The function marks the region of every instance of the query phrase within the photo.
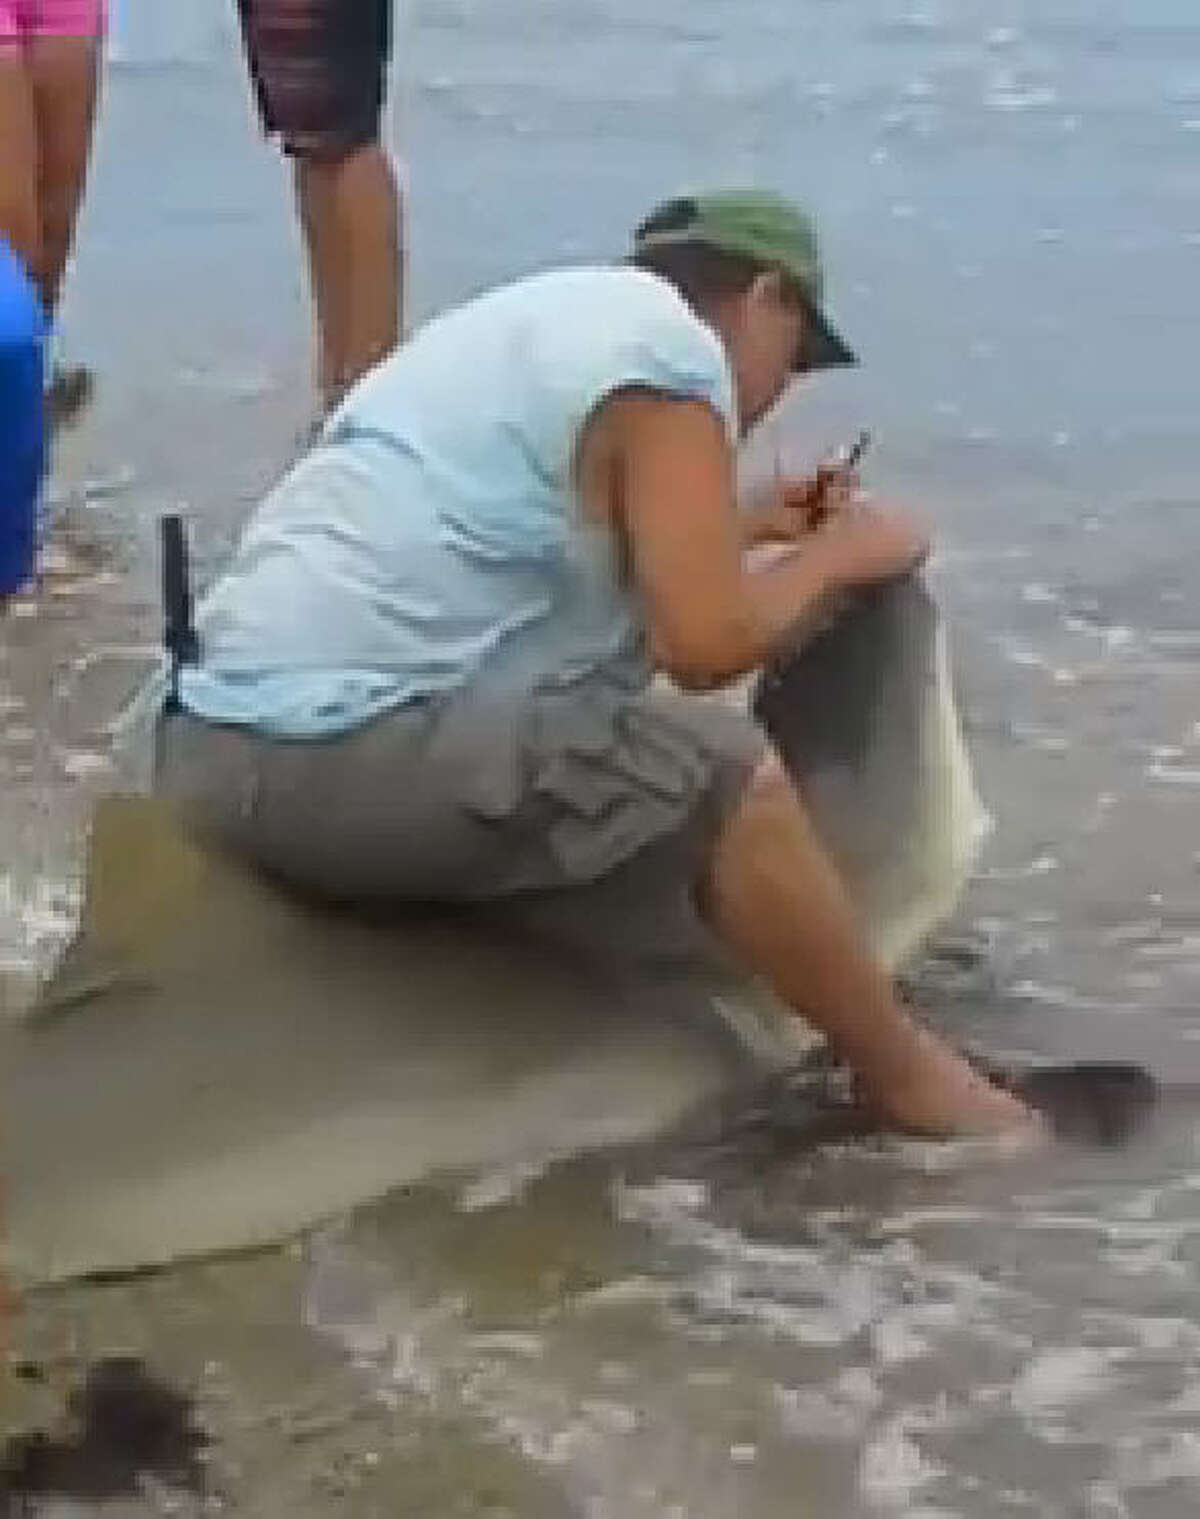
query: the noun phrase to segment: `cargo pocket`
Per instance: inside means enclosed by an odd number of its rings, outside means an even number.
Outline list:
[[[569,881],[591,882],[619,867],[649,843],[682,829],[704,795],[711,767],[702,747],[684,730],[665,725],[625,691],[595,684],[568,691],[541,693],[533,705],[523,748],[531,792],[545,821],[548,848]]]

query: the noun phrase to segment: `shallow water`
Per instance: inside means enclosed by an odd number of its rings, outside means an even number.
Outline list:
[[[828,229],[833,306],[866,363],[799,396],[763,443],[799,461],[874,425],[873,486],[926,504],[939,525],[938,591],[952,619],[973,743],[998,834],[923,986],[939,1017],[1001,1050],[1136,1056],[1178,1085],[1200,1080],[1200,709],[1200,518],[1194,363],[1200,324],[1200,20],[1185,0],[862,0],[724,0],[702,8],[611,0],[463,0],[415,8],[401,26],[396,130],[411,147],[417,311],[540,261],[615,252],[624,227],[662,191],[713,179],[767,180],[812,199]],[[7,1419],[18,1426],[55,1408],[76,1367],[113,1349],[138,1351],[197,1398],[213,1437],[211,1495],[241,1513],[644,1515],[1177,1516],[1200,1498],[1200,1178],[1195,1109],[1182,1095],[1125,1151],[1002,1162],[952,1148],[874,1147],[813,1155],[679,1152],[577,1161],[547,1174],[433,1180],[302,1250],[33,1299],[17,1331],[21,1350],[46,1362],[50,1383],[23,1388]],[[246,504],[286,454],[307,410],[307,317],[289,208],[274,160],[257,146],[227,26],[200,2],[127,0],[67,327],[71,346],[99,364],[104,390],[91,422],[63,448],[56,494],[61,556],[36,613],[6,624],[0,656],[0,836],[14,865],[0,881],[0,972],[49,956],[71,921],[76,840],[88,795],[105,782],[109,718],[153,637],[153,514],[181,500],[194,512],[202,572],[216,562]],[[154,1485],[121,1512],[152,1512],[167,1500]]]

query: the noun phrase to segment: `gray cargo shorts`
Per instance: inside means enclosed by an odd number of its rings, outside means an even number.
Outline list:
[[[706,873],[714,842],[765,752],[765,739],[744,710],[657,687],[637,691],[595,677],[570,687],[538,690],[517,697],[474,691],[404,708],[331,740],[282,740],[177,714],[164,719],[157,790],[178,803],[194,830],[301,891],[333,902],[531,903],[566,897],[577,918],[584,904],[597,923],[658,914],[658,922],[695,920],[694,890]]]

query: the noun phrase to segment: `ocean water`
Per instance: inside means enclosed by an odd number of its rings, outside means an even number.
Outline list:
[[[400,15],[392,131],[409,167],[415,311],[551,260],[614,255],[636,216],[660,195],[703,182],[768,182],[810,201],[826,230],[831,305],[864,358],[862,371],[812,383],[770,425],[761,446],[799,464],[871,426],[870,487],[926,509],[937,525],[936,587],[950,618],[971,739],[997,836],[923,984],[941,1019],[998,1050],[1144,1059],[1172,1087],[1158,1120],[1128,1148],[1002,1162],[953,1147],[663,1149],[481,1177],[437,1178],[316,1240],[272,1255],[30,1300],[16,1332],[19,1349],[62,1375],[111,1350],[134,1350],[195,1395],[214,1442],[207,1500],[148,1484],[120,1512],[190,1512],[576,1516],[1050,1516],[1175,1519],[1200,1501],[1200,1165],[1189,1085],[1200,1079],[1200,478],[1195,359],[1200,333],[1200,14],[1182,0],[716,0],[703,6],[618,0],[427,0]],[[217,564],[242,513],[284,459],[309,410],[308,315],[285,178],[255,132],[228,16],[210,0],[126,0],[118,12],[97,165],[64,327],[68,343],[98,365],[103,393],[88,426],[64,446],[52,501],[57,558],[39,603],[6,625],[0,655],[1,953],[11,975],[54,954],[76,910],[78,845],[88,798],[109,779],[109,719],[157,634],[152,561],[154,514],[181,502],[192,516],[202,575]],[[27,1423],[58,1396],[54,1376],[8,1416]],[[46,1512],[92,1512],[81,1497]]]

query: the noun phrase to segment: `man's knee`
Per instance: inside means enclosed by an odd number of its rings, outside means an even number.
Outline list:
[[[788,846],[793,841],[797,827],[806,827],[806,817],[802,801],[792,780],[774,755],[770,754],[762,762],[750,780],[736,808],[728,820],[724,836],[739,840],[743,838],[752,840],[757,847],[766,848],[772,844]]]
[[[754,774],[721,828],[697,892],[698,906],[710,922],[732,896],[740,901],[763,890],[771,890],[781,871],[789,871],[794,865],[798,835],[806,832],[806,823],[799,797],[785,771],[772,757],[766,758]]]

